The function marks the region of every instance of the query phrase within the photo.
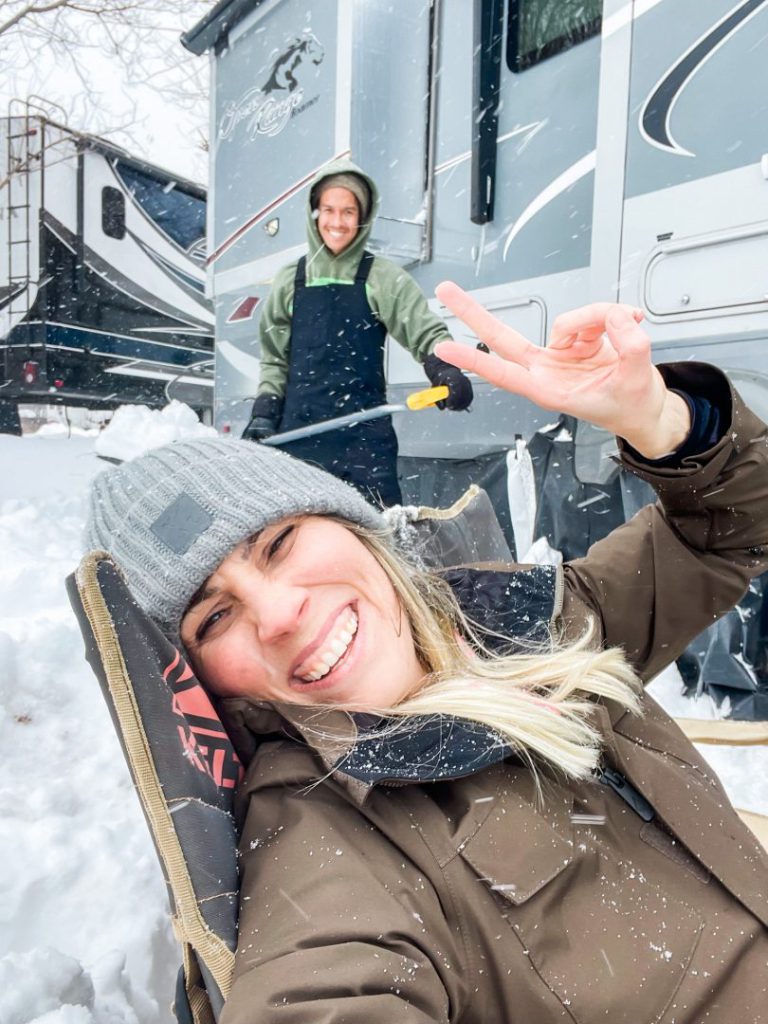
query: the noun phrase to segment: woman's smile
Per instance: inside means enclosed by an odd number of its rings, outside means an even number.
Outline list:
[[[415,651],[410,627],[388,575],[368,547],[346,525],[317,516],[279,521],[238,546],[208,578],[183,617],[181,635],[195,669],[217,695],[300,703],[330,703],[360,708],[387,708],[418,688],[424,673]]]
[[[324,682],[329,682],[329,676],[336,676],[339,669],[348,662],[347,656],[350,652],[356,638],[359,623],[358,615],[350,604],[339,614],[334,615],[332,624],[325,637],[311,645],[313,649],[306,657],[300,655],[300,665],[293,673],[299,680],[301,685]]]

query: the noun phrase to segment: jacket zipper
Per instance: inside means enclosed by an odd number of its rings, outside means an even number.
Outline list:
[[[638,790],[634,788],[624,776],[616,770],[603,766],[599,773],[598,778],[601,783],[613,789],[628,806],[646,822],[650,822],[655,816],[655,812],[652,806]]]

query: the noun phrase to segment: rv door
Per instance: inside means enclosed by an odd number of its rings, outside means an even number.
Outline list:
[[[381,195],[381,206],[370,244],[378,252],[406,265],[419,261],[427,254],[428,200],[428,155],[434,151],[431,140],[436,83],[433,60],[442,5],[439,1],[399,4],[394,14],[391,0],[367,0],[363,3],[346,1],[352,16],[345,28],[339,27],[339,44],[350,48],[349,57],[351,92],[347,93],[350,105],[349,144],[353,158],[375,178]]]

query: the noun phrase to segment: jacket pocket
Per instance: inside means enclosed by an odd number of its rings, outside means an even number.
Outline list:
[[[660,1021],[684,977],[694,952],[704,923],[694,909],[658,889],[634,867],[613,860],[599,848],[573,842],[558,810],[554,828],[534,807],[510,795],[506,799],[515,806],[498,805],[479,831],[461,847],[460,855],[489,889],[522,947],[523,954],[549,989],[558,997],[572,1020],[585,1024],[603,1020],[616,1024],[643,1024]],[[520,982],[531,984],[531,972],[521,971]],[[514,965],[517,954],[511,954],[510,965]]]

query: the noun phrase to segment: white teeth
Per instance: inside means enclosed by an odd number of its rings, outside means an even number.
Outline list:
[[[316,681],[328,674],[346,652],[357,630],[358,622],[356,614],[350,609],[335,634],[327,638],[324,648],[313,656],[306,666],[307,671],[296,673],[297,677],[307,682]]]

